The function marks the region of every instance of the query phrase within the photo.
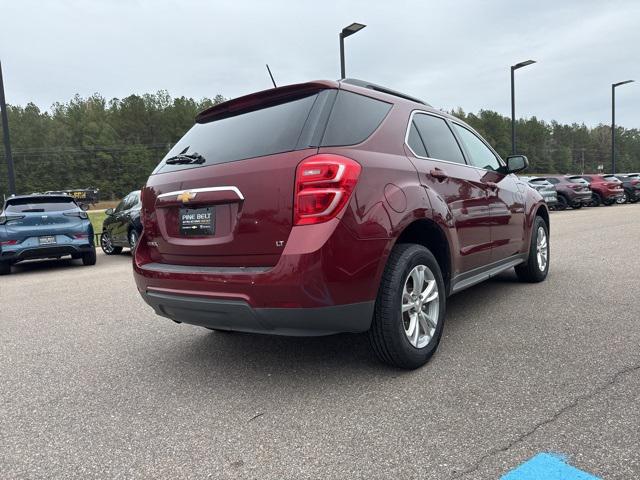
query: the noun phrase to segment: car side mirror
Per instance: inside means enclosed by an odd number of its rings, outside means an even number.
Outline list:
[[[80,204],[80,206],[81,210],[86,212],[87,211],[89,210],[89,205],[87,204]]]
[[[506,160],[506,173],[515,173],[523,170],[527,168],[529,164],[527,157],[523,155],[509,155]]]
[[[114,209],[113,208],[109,208],[105,210],[105,214],[108,216],[109,216],[113,215],[114,211]]]

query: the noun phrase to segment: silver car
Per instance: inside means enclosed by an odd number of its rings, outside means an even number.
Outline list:
[[[520,179],[539,192],[542,196],[547,205],[551,208],[553,208],[558,204],[557,191],[555,186],[544,177],[533,177],[521,176]]]

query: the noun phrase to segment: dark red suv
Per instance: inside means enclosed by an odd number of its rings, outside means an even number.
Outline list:
[[[590,175],[582,175],[582,178],[589,182],[592,193],[592,206],[599,206],[603,204],[607,206],[611,205],[624,198],[624,190],[621,181],[612,175],[588,174]]]
[[[521,280],[543,281],[549,269],[549,214],[541,195],[511,174],[527,167],[526,157],[513,155],[505,163],[475,131],[459,120],[406,95],[357,80],[311,82],[272,89],[219,104],[197,115],[195,126],[169,151],[150,177],[142,193],[143,232],[134,255],[135,280],[142,297],[160,316],[213,329],[288,335],[326,335],[341,332],[369,332],[372,347],[382,360],[407,369],[424,364],[436,349],[442,333],[447,297],[514,266]]]

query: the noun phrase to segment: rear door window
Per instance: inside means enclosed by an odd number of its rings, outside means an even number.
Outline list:
[[[20,199],[9,200],[6,206],[6,211],[16,213],[41,212],[52,212],[73,210],[78,208],[75,202],[69,198],[18,198]]]
[[[322,147],[354,145],[361,143],[369,137],[378,127],[391,109],[391,104],[369,97],[342,90],[338,93],[329,118],[321,144]]]
[[[423,142],[426,151],[426,155],[420,155],[435,159],[464,164],[465,160],[461,149],[451,130],[444,119],[431,115],[418,113],[413,116],[412,122],[416,128],[420,138]],[[413,152],[420,156],[419,152],[415,151]]]
[[[454,127],[461,138],[470,157],[470,161],[473,166],[487,170],[495,171],[499,169],[501,165],[494,153],[491,150],[476,134],[464,127],[455,123],[454,122]]]
[[[158,173],[209,165],[231,162],[255,157],[264,156],[295,150],[298,139],[318,94],[314,94],[286,102],[243,113],[233,116],[194,125],[167,154],[154,173]],[[204,163],[184,164],[166,164],[166,160],[181,153],[202,155]]]

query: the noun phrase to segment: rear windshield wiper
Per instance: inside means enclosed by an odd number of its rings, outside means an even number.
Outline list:
[[[165,163],[170,165],[177,164],[200,164],[205,163],[206,159],[201,155],[197,153],[187,154],[181,153],[167,159]]]

